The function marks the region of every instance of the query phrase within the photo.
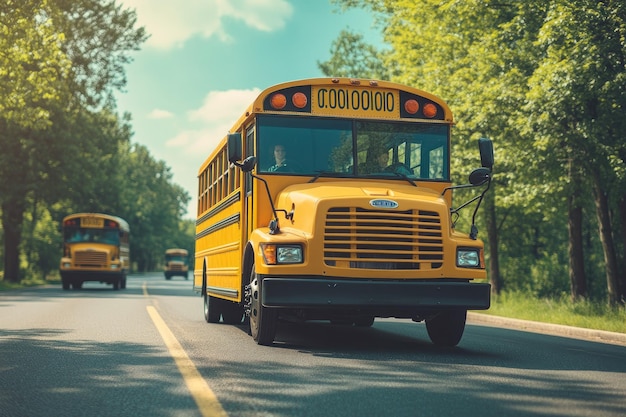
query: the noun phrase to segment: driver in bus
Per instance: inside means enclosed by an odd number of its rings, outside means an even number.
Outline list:
[[[287,160],[287,153],[284,145],[280,144],[275,144],[273,152],[274,156],[275,164],[268,168],[268,172],[296,172],[300,171],[298,165],[291,162]]]

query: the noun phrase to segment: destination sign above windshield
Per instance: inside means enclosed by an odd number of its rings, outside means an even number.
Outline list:
[[[363,88],[344,86],[327,86],[319,87],[313,86],[312,90],[311,105],[312,113],[318,115],[340,115],[352,117],[400,118],[400,102],[398,90],[379,89],[374,90]]]

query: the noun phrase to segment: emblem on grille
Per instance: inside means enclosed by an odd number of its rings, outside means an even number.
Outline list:
[[[392,200],[382,199],[373,199],[375,200],[370,200],[370,205],[376,208],[393,209],[397,208],[398,207],[398,203]]]

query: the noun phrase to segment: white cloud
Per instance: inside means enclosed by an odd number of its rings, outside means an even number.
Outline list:
[[[158,109],[153,109],[148,115],[149,120],[150,119],[168,119],[174,117],[173,113],[170,112],[166,110]]]
[[[234,123],[236,120],[260,93],[260,89],[256,89],[242,90],[211,91],[207,95],[201,108],[189,112],[189,117],[191,121],[197,121],[199,120],[209,122],[228,120]]]
[[[217,144],[227,133],[230,125],[222,124],[195,130],[187,130],[179,132],[176,136],[170,139],[166,142],[166,146],[173,148],[179,148],[184,149],[184,153],[198,157],[200,163],[210,153]]]
[[[201,107],[188,112],[188,117],[191,122],[201,122],[202,128],[182,131],[166,142],[167,147],[183,148],[189,153],[195,155],[207,155],[227,133],[235,122],[259,94],[261,90],[257,89],[241,90],[213,91],[207,94]]]
[[[163,0],[121,0],[126,7],[136,10],[138,27],[144,26],[150,37],[145,45],[156,48],[165,49],[182,46],[186,40],[198,35],[207,38],[215,35],[224,41],[229,41],[230,37],[225,27],[224,19],[232,19],[242,21],[247,25],[255,29],[268,32],[284,28],[285,22],[293,14],[293,6],[286,0],[185,0],[181,1]]]

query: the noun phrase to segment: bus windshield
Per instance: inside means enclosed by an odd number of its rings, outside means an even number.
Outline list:
[[[185,255],[179,254],[171,255],[169,254],[165,256],[166,261],[169,262],[176,262],[187,263],[187,256]]]
[[[260,115],[257,119],[257,153],[259,173],[299,175],[317,175],[322,173],[340,177],[374,177],[397,178],[407,177],[412,179],[449,180],[449,128],[448,124],[406,123],[379,121],[361,121],[311,117],[307,118],[283,116]]]
[[[71,228],[65,228],[64,236],[65,242],[70,243],[90,242],[94,242],[115,245],[119,245],[120,241],[119,230],[115,229],[76,228],[75,226]]]

